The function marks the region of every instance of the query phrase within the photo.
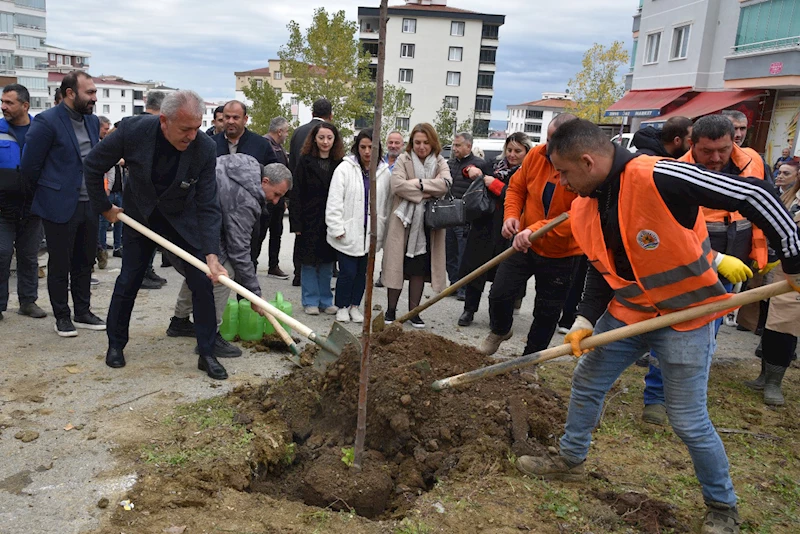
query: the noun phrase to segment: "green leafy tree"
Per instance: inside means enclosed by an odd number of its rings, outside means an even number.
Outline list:
[[[624,95],[624,82],[618,70],[629,62],[629,55],[621,41],[615,41],[607,48],[597,42],[585,54],[582,61],[582,70],[576,74],[575,78],[570,80],[568,85],[574,99],[574,104],[570,107],[570,111],[579,117],[598,123],[612,123],[621,121],[619,117],[604,117],[605,110]]]
[[[384,84],[384,97],[382,109],[381,134],[381,138],[384,142],[390,132],[395,130],[399,131],[405,136],[408,132],[401,129],[397,128],[396,123],[398,118],[410,117],[413,112],[414,108],[408,104],[406,97],[406,92],[403,87],[390,84],[387,79]]]
[[[281,103],[281,92],[265,83],[261,87],[257,87],[255,80],[251,80],[250,86],[243,89],[245,97],[252,102],[248,109],[248,115],[250,119],[248,126],[249,129],[261,135],[268,133],[270,121],[276,117],[284,117],[290,122],[290,135],[292,130],[298,125],[292,122],[291,107],[287,104]]]
[[[457,115],[455,110],[447,103],[446,99],[443,98],[442,105],[436,114],[433,124],[439,138],[441,145],[443,146],[452,144],[453,139],[457,122]]]
[[[292,21],[288,24],[289,40],[278,52],[281,62],[281,67],[288,80],[287,88],[310,107],[314,100],[323,97],[330,101],[333,109],[334,121],[346,139],[352,135],[352,125],[357,118],[366,117],[370,114],[370,97],[375,85],[370,78],[370,56],[361,49],[357,36],[358,24],[354,21],[348,21],[343,10],[338,11],[330,16],[324,8],[316,8],[311,24],[303,34],[297,21]]]
[[[468,117],[462,122],[457,126],[456,132],[467,132],[474,133],[474,110],[470,110]]]

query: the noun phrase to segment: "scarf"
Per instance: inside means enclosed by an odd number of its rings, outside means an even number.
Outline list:
[[[427,201],[423,200],[419,203],[414,203],[404,198],[394,213],[402,221],[404,228],[408,228],[408,239],[406,249],[406,256],[411,258],[425,254],[427,250],[427,245],[425,233],[424,217]],[[427,157],[423,163],[416,154],[412,151],[411,156],[415,177],[424,180],[429,180],[435,178],[437,167],[437,157],[431,153]]]

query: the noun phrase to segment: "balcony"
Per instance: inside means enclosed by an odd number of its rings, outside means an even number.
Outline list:
[[[641,9],[638,13],[633,16],[632,31],[632,33],[636,33],[639,32],[640,28],[641,20]]]
[[[782,38],[757,42],[741,43],[733,47],[732,55],[726,57],[724,73],[725,86],[733,88],[754,87],[748,80],[759,79],[758,87],[771,88],[778,88],[797,85],[797,81],[800,76],[800,36]]]
[[[360,21],[360,26],[359,31],[360,39],[365,40],[377,40],[379,37],[379,18],[362,18]]]

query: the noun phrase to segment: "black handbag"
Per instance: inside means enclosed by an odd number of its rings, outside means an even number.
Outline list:
[[[490,196],[484,181],[482,177],[474,179],[463,196],[464,207],[466,220],[470,222],[484,215],[492,214],[495,209],[495,202]]]
[[[431,229],[440,229],[466,225],[466,221],[464,203],[463,199],[456,199],[448,188],[447,192],[442,198],[430,200],[427,202],[425,214],[425,226]]]

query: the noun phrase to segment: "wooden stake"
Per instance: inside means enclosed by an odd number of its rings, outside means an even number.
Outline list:
[[[360,371],[357,422],[357,426],[354,449],[354,468],[361,470],[366,434],[367,402],[370,362],[370,330],[372,311],[373,282],[376,250],[377,246],[377,176],[379,147],[381,142],[382,107],[383,103],[385,50],[386,38],[386,24],[388,16],[388,0],[381,0],[380,9],[379,38],[374,121],[373,125],[372,154],[370,165],[369,208],[370,218],[370,229],[368,263],[366,277],[367,282],[364,303],[364,318],[362,334],[362,351]]]

